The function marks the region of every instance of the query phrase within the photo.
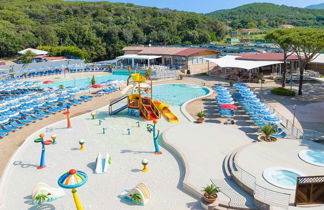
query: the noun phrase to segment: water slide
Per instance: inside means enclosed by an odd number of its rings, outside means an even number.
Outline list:
[[[146,120],[150,120],[159,119],[160,117],[160,113],[156,106],[155,105],[150,98],[142,98],[141,105],[141,111],[142,115]]]
[[[179,122],[179,118],[171,111],[168,104],[157,101],[153,101],[153,102],[160,112],[165,117],[168,122],[175,123]]]

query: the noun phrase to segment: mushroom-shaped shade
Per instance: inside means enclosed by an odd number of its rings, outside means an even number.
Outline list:
[[[71,170],[61,176],[58,180],[58,185],[63,188],[70,189],[77,188],[83,185],[87,182],[88,176],[85,172],[74,170],[76,169],[71,169]]]

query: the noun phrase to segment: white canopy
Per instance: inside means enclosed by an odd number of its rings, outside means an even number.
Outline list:
[[[313,63],[324,64],[324,54],[318,54],[315,59],[310,62]]]
[[[130,54],[125,54],[125,55],[117,57],[117,60],[126,59],[139,59],[148,60],[160,58],[163,56],[158,56],[146,55]]]
[[[22,50],[17,53],[21,54],[25,54],[29,51],[31,51],[33,53],[37,55],[45,55],[49,53],[46,51],[35,49],[31,48],[27,48],[27,49]]]
[[[212,59],[206,58],[207,61],[212,62],[216,64],[222,68],[237,68],[246,69],[248,70],[265,66],[284,63],[280,61],[260,61],[242,60],[235,59],[240,57],[241,56],[236,56],[228,55],[226,56],[220,58],[214,59]]]

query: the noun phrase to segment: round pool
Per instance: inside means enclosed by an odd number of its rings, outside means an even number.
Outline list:
[[[207,95],[210,91],[209,89],[201,86],[184,84],[166,84],[164,85],[157,85],[153,86],[153,99],[159,101],[168,103],[169,105],[173,105],[180,106],[189,100]]]
[[[298,177],[303,175],[299,172],[295,170],[287,168],[281,167],[271,167],[273,168],[268,168],[263,171],[263,178],[268,182],[271,184],[281,188],[286,189],[294,190],[296,187],[297,177]]]
[[[308,163],[315,165],[324,167],[324,151],[318,150],[303,150],[298,153],[299,158]]]

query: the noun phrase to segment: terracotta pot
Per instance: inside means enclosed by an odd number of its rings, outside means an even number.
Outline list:
[[[270,139],[271,140],[265,140],[265,136],[263,135],[259,135],[258,138],[259,141],[269,142],[273,142],[277,141],[277,138],[271,136]]]
[[[197,123],[203,123],[205,119],[203,118],[199,118],[195,121],[197,121]]]
[[[210,197],[206,196],[206,195],[205,193],[203,199],[208,203],[210,204],[216,201],[217,197],[217,195],[214,197]]]

